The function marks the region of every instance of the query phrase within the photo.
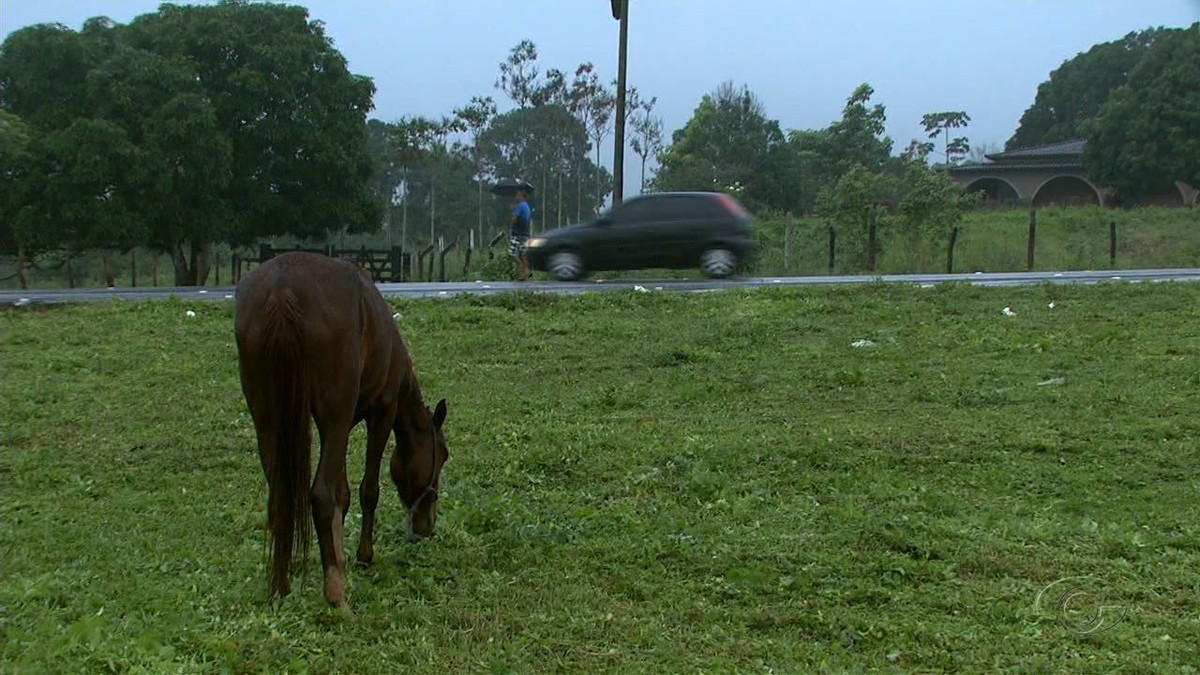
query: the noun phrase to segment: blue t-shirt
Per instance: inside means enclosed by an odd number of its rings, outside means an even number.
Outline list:
[[[519,234],[528,235],[530,231],[530,224],[532,216],[531,209],[527,202],[523,201],[517,203],[513,211],[513,216],[518,220],[512,224],[511,231],[514,234]]]

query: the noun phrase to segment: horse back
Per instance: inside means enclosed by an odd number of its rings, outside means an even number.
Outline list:
[[[284,321],[303,345],[305,365],[314,376],[322,379],[354,372],[361,373],[359,387],[361,396],[375,396],[386,388],[396,389],[404,373],[407,354],[387,304],[373,284],[356,265],[322,255],[299,252],[291,252],[275,257],[259,266],[238,283],[235,307],[235,330],[240,350],[252,352],[267,341],[270,332],[280,329],[274,325]]]

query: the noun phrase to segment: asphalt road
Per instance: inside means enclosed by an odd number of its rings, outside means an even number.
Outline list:
[[[857,284],[878,282],[929,285],[950,282],[963,282],[986,286],[1010,286],[1036,284],[1045,282],[1067,284],[1092,284],[1110,281],[1141,282],[1200,281],[1200,268],[1049,272],[831,276],[737,278],[724,280],[628,280],[564,282],[540,281],[526,283],[493,281],[429,283],[384,283],[378,285],[385,296],[420,297],[452,297],[459,294],[494,294],[517,290],[565,294],[642,289],[648,291],[698,292],[780,285],[814,285]],[[134,301],[161,300],[175,296],[179,299],[220,302],[233,300],[234,287],[228,286],[203,288],[153,287],[99,289],[0,290],[0,305],[15,306],[120,300]]]

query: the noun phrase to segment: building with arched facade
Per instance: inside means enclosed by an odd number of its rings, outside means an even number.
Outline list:
[[[1077,139],[988,154],[984,163],[954,166],[949,170],[966,190],[982,192],[987,203],[998,204],[1029,204],[1035,207],[1051,205],[1111,205],[1112,189],[1092,183],[1083,166],[1085,140]],[[1200,204],[1200,190],[1181,180],[1160,192],[1138,200],[1140,205],[1168,205],[1172,206]]]

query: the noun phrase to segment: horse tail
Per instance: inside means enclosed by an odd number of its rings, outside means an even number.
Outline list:
[[[299,551],[301,564],[308,557],[312,528],[309,506],[311,477],[311,414],[310,389],[304,362],[304,346],[299,323],[301,313],[296,296],[288,289],[270,295],[263,308],[265,331],[261,358],[266,367],[269,382],[264,391],[264,409],[268,417],[264,426],[275,440],[262,449],[261,459],[269,486],[268,509],[269,562],[268,598],[286,594],[289,587],[288,578],[295,551]]]

